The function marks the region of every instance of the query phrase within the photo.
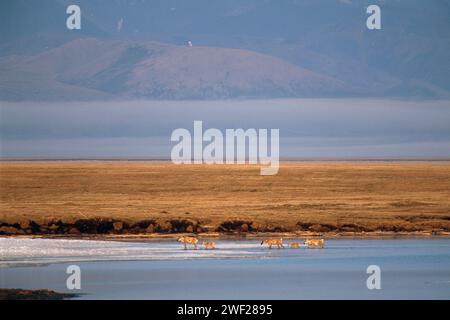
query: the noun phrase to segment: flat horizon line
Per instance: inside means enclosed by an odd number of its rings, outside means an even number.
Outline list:
[[[172,162],[172,159],[162,158],[19,158],[0,158],[0,162],[66,162],[86,162],[90,161],[97,162],[149,162]],[[413,157],[409,158],[280,158],[279,162],[317,162],[321,161],[330,162],[352,162],[356,161],[361,162],[418,162],[422,161],[435,162],[450,161],[450,157],[436,158],[428,158]],[[253,165],[264,165],[259,163],[258,163]],[[228,163],[223,163],[223,165],[227,165]],[[232,165],[237,163],[230,163]]]

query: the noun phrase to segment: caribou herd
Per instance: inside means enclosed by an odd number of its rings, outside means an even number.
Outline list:
[[[294,249],[303,247],[308,248],[317,248],[324,249],[324,239],[306,239],[303,243],[293,242],[287,244],[289,248]],[[198,244],[199,240],[194,237],[184,236],[186,237],[180,237],[177,241],[183,244],[185,251],[188,247],[188,245],[192,245],[196,251],[198,248]],[[261,242],[261,245],[266,245],[270,249],[272,249],[272,246],[279,248],[277,249],[285,248],[282,237],[277,239],[266,239]],[[211,241],[206,241],[206,240],[202,242],[202,249],[210,250],[215,249],[215,242]]]

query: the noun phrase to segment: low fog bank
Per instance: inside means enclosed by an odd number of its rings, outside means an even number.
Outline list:
[[[438,159],[450,157],[450,101],[416,101],[350,99],[282,99],[278,100],[213,101],[145,101],[58,103],[0,103],[0,154],[3,159],[15,158],[38,159],[169,159],[173,144],[170,140],[171,132],[178,128],[185,128],[193,132],[193,120],[202,120],[204,129],[217,128],[223,131],[228,128],[280,129],[280,155],[282,159],[301,159],[320,158],[343,159],[408,159],[415,158]]]

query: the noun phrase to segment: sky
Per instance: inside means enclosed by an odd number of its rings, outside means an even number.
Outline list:
[[[450,0],[376,0],[372,1],[314,0],[135,0],[74,0],[82,9],[82,26],[80,30],[68,30],[66,7],[72,0],[5,0],[0,2],[0,128],[0,158],[5,159],[18,158],[37,159],[168,159],[173,145],[170,141],[171,132],[178,128],[192,129],[194,120],[202,120],[205,128],[280,129],[280,157],[286,159],[385,159],[450,158],[450,18]],[[89,92],[116,93],[115,85],[159,92],[178,92],[190,80],[201,94],[226,82],[229,72],[234,72],[234,82],[222,91],[253,86],[263,95],[269,92],[266,86],[278,88],[282,79],[288,93],[290,82],[274,71],[285,65],[313,72],[302,85],[316,84],[325,92],[331,88],[326,79],[337,85],[332,97],[321,93],[314,99],[304,99],[304,91],[292,98],[276,95],[263,99],[259,96],[247,100],[240,96],[218,100],[186,100],[192,97],[161,101],[159,96],[130,96],[131,89],[107,101],[85,101]],[[188,68],[182,64],[188,40],[197,48],[241,49],[253,54],[270,56],[274,73],[262,72],[264,65],[240,76],[242,64],[229,71],[224,64],[215,69],[201,63],[220,59],[210,59],[208,50],[196,60],[196,67],[182,77],[180,73]],[[159,47],[145,52],[142,59],[111,49],[110,42],[118,43],[125,48],[139,44],[144,46],[155,41],[184,49],[169,51],[160,60],[154,60]],[[376,3],[381,9],[381,30],[368,30],[366,7]],[[96,39],[86,46],[76,51],[71,44],[87,37]],[[210,84],[202,70],[225,75]],[[168,73],[169,81],[156,82],[155,88],[145,87],[155,77],[165,79]],[[152,68],[143,68],[158,63],[162,65],[157,77]],[[232,56],[245,62],[241,55]],[[98,43],[92,52],[91,43]],[[181,68],[174,70],[163,65]]]

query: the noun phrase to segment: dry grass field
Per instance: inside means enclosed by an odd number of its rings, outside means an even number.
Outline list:
[[[259,166],[238,166],[176,165],[160,162],[0,162],[0,222],[3,227],[22,222],[25,229],[29,227],[27,221],[35,221],[37,225],[44,224],[43,232],[68,232],[61,226],[79,220],[98,219],[102,221],[122,222],[102,231],[109,232],[170,232],[235,231],[239,232],[256,231],[288,231],[305,230],[321,232],[346,231],[450,231],[450,162],[309,162],[283,163],[277,176],[259,176]]]

